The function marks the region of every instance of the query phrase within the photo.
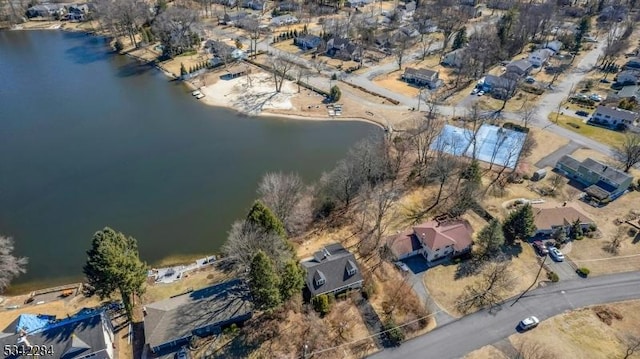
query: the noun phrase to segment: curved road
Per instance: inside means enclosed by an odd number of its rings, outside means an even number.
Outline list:
[[[570,310],[586,306],[635,299],[640,299],[640,272],[625,273],[559,282],[530,292],[512,307],[513,299],[506,301],[504,305],[493,313],[483,310],[464,317],[404,343],[400,347],[384,350],[370,357],[377,359],[433,358],[435,359],[460,358],[472,351],[501,340],[515,334],[518,322],[527,316],[534,315],[543,320]]]

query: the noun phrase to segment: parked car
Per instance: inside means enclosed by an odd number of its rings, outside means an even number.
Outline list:
[[[589,98],[594,101],[599,102],[603,100],[601,96],[597,94],[591,94]]]
[[[535,248],[539,255],[544,256],[548,254],[550,252],[549,251],[546,245],[543,241],[541,241],[537,240],[539,241],[534,241],[532,245]]]
[[[576,115],[584,117],[588,117],[589,115],[589,113],[585,111],[579,110],[581,111],[576,111]]]
[[[398,268],[404,272],[409,272],[409,268],[405,263],[401,261],[398,261],[394,263]]]
[[[534,316],[531,316],[524,319],[519,323],[518,328],[523,331],[526,331],[534,328],[538,326],[539,322],[540,322],[538,318]]]
[[[479,91],[479,89],[478,88],[474,88],[471,93],[471,95],[476,95]]]
[[[550,257],[554,260],[558,262],[560,262],[564,261],[564,257],[565,258],[562,252],[556,248],[552,246],[551,246],[548,248]]]
[[[526,84],[527,83],[531,83],[529,84],[535,83],[535,79],[533,77],[529,76],[528,75],[525,79]]]
[[[486,93],[485,92],[481,90],[481,92],[480,90],[477,94],[477,96],[482,96]]]

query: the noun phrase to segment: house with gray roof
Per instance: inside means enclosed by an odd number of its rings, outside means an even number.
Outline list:
[[[517,78],[521,78],[525,76],[529,75],[530,71],[532,70],[533,66],[528,60],[524,59],[520,60],[514,61],[506,65],[506,72],[509,73],[515,74]]]
[[[439,79],[439,73],[436,71],[424,68],[417,69],[408,67],[405,71],[402,77],[406,82],[415,84],[421,87],[425,86],[431,89],[435,89],[439,87],[443,82]]]
[[[636,100],[640,100],[640,86],[632,85],[628,86],[625,86],[617,92],[616,97],[620,99],[622,99],[631,98]]]
[[[322,40],[319,36],[310,34],[305,34],[307,35],[302,35],[295,38],[293,43],[304,50],[312,49],[316,49],[318,47],[322,44]]]
[[[634,85],[638,83],[640,79],[640,70],[636,69],[630,69],[622,71],[616,75],[615,79],[616,83],[617,83],[625,85]]]
[[[241,323],[251,318],[253,311],[250,292],[245,282],[239,279],[232,280],[149,304],[143,308],[144,314],[145,343],[155,355],[164,355],[176,351],[182,346],[188,343],[193,336],[203,337],[221,332],[222,328],[232,324]]]
[[[446,54],[445,55],[441,63],[444,65],[452,67],[460,67],[462,64],[465,49],[461,47],[461,49],[454,50]]]
[[[610,127],[615,128],[622,126],[627,127],[634,125],[638,118],[638,114],[634,112],[611,106],[599,105],[593,114],[591,120],[596,123]]]
[[[306,287],[311,297],[315,297],[324,294],[335,294],[349,290],[361,288],[363,284],[363,277],[353,254],[348,251],[339,243],[335,243],[327,246],[314,254],[313,258],[302,262],[301,264],[306,270]]]
[[[281,26],[294,24],[299,22],[298,18],[294,16],[289,14],[287,14],[278,16],[272,18],[270,23],[271,25],[276,27]]]
[[[29,7],[26,11],[26,15],[30,18],[39,17],[44,17],[44,18],[60,16],[65,15],[66,11],[64,4],[54,4],[49,3],[45,4],[40,4]]]
[[[528,60],[534,67],[540,67],[544,65],[553,54],[554,53],[552,50],[545,48],[546,49],[542,49],[536,50],[529,55]]]
[[[85,310],[71,317],[60,320],[49,320],[36,326],[25,326],[26,321],[17,321],[13,323],[0,334],[0,347],[9,349],[17,345],[31,346],[35,348],[46,348],[46,352],[40,353],[39,357],[58,359],[87,358],[98,359],[115,359],[114,346],[114,335],[110,317],[103,311]],[[21,355],[9,353],[5,358],[10,359],[27,358],[33,355],[33,349],[31,355]]]
[[[628,188],[633,181],[633,177],[622,171],[601,162],[588,158],[581,162],[569,155],[564,155],[556,164],[555,168],[561,173],[568,178],[576,181],[586,186],[585,191],[587,194],[599,201],[611,201],[622,195]]]
[[[360,61],[362,54],[362,48],[347,38],[337,37],[333,37],[327,41],[326,48],[326,54],[327,56],[343,60],[344,61]]]
[[[483,77],[479,82],[483,91],[497,95],[501,96],[506,95],[510,97],[514,92],[517,86],[517,82],[507,77],[497,76],[488,74]]]

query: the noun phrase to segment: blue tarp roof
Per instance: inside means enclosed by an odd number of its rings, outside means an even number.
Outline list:
[[[18,319],[17,325],[15,329],[16,333],[17,333],[22,329],[29,333],[40,331],[44,329],[55,322],[56,316],[43,315],[25,314],[21,314]]]

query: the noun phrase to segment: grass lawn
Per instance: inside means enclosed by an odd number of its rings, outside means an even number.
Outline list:
[[[586,124],[582,119],[565,115],[559,115],[557,124],[562,127],[566,128],[582,135],[607,145],[614,146],[623,142],[625,137],[624,133],[614,131]],[[554,112],[549,115],[549,120],[555,123],[557,113]]]

